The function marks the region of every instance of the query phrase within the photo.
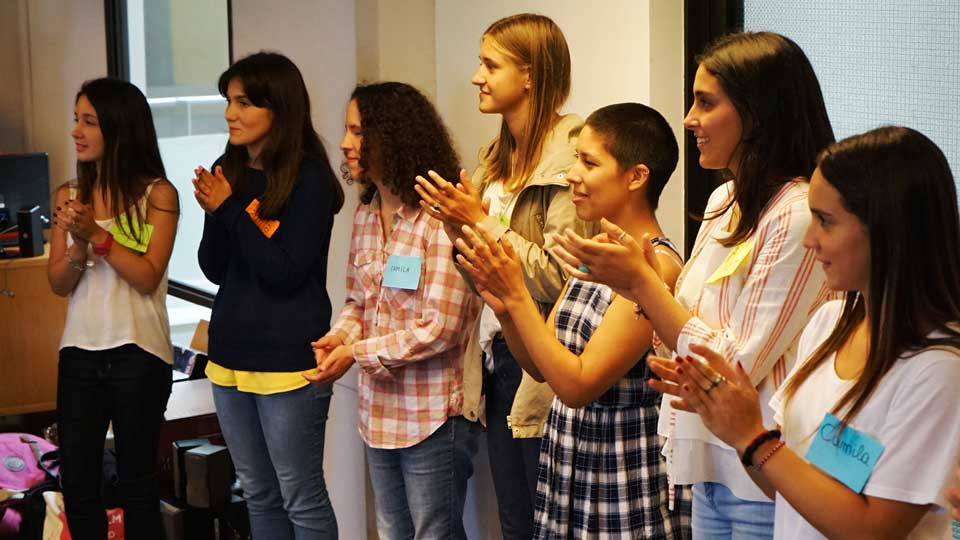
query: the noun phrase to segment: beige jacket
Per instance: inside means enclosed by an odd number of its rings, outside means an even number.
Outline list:
[[[566,173],[576,161],[576,140],[584,121],[573,114],[563,116],[548,134],[543,147],[542,156],[528,183],[518,194],[508,229],[491,215],[483,223],[498,236],[505,236],[521,259],[525,283],[545,319],[555,303],[566,280],[559,263],[547,250],[555,243],[552,235],[562,233],[568,226],[584,236],[596,234],[597,226],[577,219],[566,178]],[[552,389],[545,383],[539,383],[524,372],[507,423],[516,439],[542,436],[544,423],[554,395]],[[480,418],[482,379],[482,353],[479,343],[479,316],[465,351],[463,375],[464,406],[463,413],[466,418],[474,421]],[[472,181],[481,192],[486,186],[483,181],[486,171],[483,159],[489,149],[489,145],[480,150],[481,164],[473,174]],[[460,269],[469,282],[468,274]]]

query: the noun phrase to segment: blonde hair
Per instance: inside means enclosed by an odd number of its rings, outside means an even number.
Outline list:
[[[530,105],[525,125],[526,136],[518,143],[509,130],[506,122],[502,121],[499,135],[483,158],[487,170],[484,182],[503,181],[505,190],[514,191],[525,185],[540,159],[544,140],[554,124],[557,112],[569,96],[571,81],[571,64],[569,50],[562,31],[550,18],[541,15],[525,13],[500,19],[489,26],[482,36],[491,38],[494,46],[503,53],[520,68],[528,72],[531,86],[529,91]],[[515,151],[516,163],[511,163],[511,156]]]

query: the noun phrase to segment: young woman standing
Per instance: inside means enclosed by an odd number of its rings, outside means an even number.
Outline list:
[[[705,348],[693,349],[707,361],[651,359],[651,368],[670,382],[652,384],[683,399],[673,402],[677,408],[698,414],[712,433],[736,450],[757,485],[776,500],[775,539],[874,538],[949,539],[950,519],[945,491],[952,481],[950,472],[960,459],[960,307],[960,224],[954,180],[943,152],[925,136],[908,128],[887,127],[854,136],[826,149],[810,182],[809,207],[813,217],[803,241],[821,263],[830,289],[844,292],[844,300],[827,303],[813,316],[800,338],[798,364],[770,402],[777,430],[765,429],[759,396],[743,366],[733,367],[727,357]]]
[[[212,383],[218,418],[244,491],[254,539],[336,539],[337,525],[324,480],[323,457],[325,426],[333,387],[309,384],[301,374],[316,367],[310,341],[328,330],[332,309],[326,288],[327,256],[334,217],[345,197],[311,121],[309,97],[300,72],[288,58],[274,53],[255,53],[236,62],[221,75],[217,86],[227,101],[225,117],[231,134],[224,154],[215,162],[213,174],[199,167],[194,181],[196,201],[207,213],[198,254],[201,269],[209,280],[219,285],[209,328],[209,362],[206,373]]]
[[[689,355],[692,344],[706,344],[743,364],[763,396],[770,398],[795,361],[797,340],[811,313],[827,298],[823,271],[815,265],[815,255],[801,244],[810,216],[805,200],[818,153],[834,140],[817,78],[805,54],[793,41],[774,33],[743,33],[722,37],[701,56],[693,85],[694,101],[683,124],[696,137],[701,167],[722,171],[728,181],[711,194],[694,247],[673,293],[663,288],[656,260],[645,256],[650,244],[641,245],[628,234],[620,241],[600,243],[568,234],[558,240],[563,248],[558,250],[572,276],[609,285],[638,303],[653,325],[661,354]],[[744,471],[734,449],[712,435],[696,415],[674,410],[666,398],[661,409],[660,434],[668,438],[665,450],[671,485],[693,485],[693,536],[700,539],[769,538],[773,530],[773,504]],[[603,227],[609,238],[618,238],[621,229],[613,225]],[[772,423],[772,410],[765,408],[765,420]]]
[[[571,73],[569,49],[561,31],[553,21],[541,15],[519,14],[495,21],[483,34],[480,50],[480,64],[471,82],[479,88],[479,108],[482,113],[502,115],[499,135],[479,152],[480,165],[471,178],[461,171],[459,190],[435,172],[417,179],[423,207],[442,220],[451,239],[461,236],[460,227],[483,221],[497,238],[506,238],[520,256],[526,285],[545,319],[566,281],[558,263],[549,252],[554,236],[570,226],[586,235],[596,230],[577,219],[565,176],[575,162],[576,136],[583,122],[578,116],[558,114],[570,91]],[[508,348],[495,313],[488,307],[483,310],[465,359],[465,408],[476,419],[482,391],[485,395],[488,451],[498,504],[501,527],[505,540],[531,537],[540,439],[553,394],[549,386],[525,375]]]
[[[571,279],[544,325],[529,293],[524,286],[519,260],[509,243],[498,243],[481,227],[477,236],[466,226],[467,238],[458,241],[461,263],[468,269],[483,297],[499,318],[508,344],[524,370],[536,380],[547,382],[556,392],[542,443],[536,507],[534,539],[578,538],[675,539],[690,538],[688,503],[669,510],[666,475],[657,429],[659,394],[644,383],[651,376],[644,360],[651,348],[651,324],[636,313],[634,304],[604,285]],[[671,287],[681,268],[681,259],[670,241],[665,238],[654,213],[661,193],[675,168],[679,149],[669,124],[654,109],[632,102],[603,107],[589,116],[578,139],[578,161],[567,175],[579,218],[592,222],[607,218],[638,238],[648,234],[657,246],[655,255],[665,268],[665,283]]]
[[[58,365],[57,413],[61,447],[61,477],[68,525],[74,538],[106,539],[107,519],[101,495],[104,440],[108,426],[112,421],[126,535],[131,538],[159,539],[161,529],[156,475],[159,434],[172,382],[171,366],[173,354],[166,307],[167,267],[172,251],[179,213],[178,192],[165,177],[151,112],[143,94],[129,82],[112,79],[86,81],[76,97],[73,137],[77,154],[78,179],[57,189],[47,276],[55,295],[70,296]]]
[[[402,83],[388,82],[356,87],[347,106],[344,137],[341,143],[347,176],[362,185],[361,203],[355,210],[349,262],[346,270],[347,300],[332,329],[315,343],[318,373],[306,377],[319,384],[330,383],[342,376],[355,363],[359,369],[360,432],[365,444],[370,480],[375,495],[378,534],[383,540],[426,539],[466,539],[462,518],[466,489],[478,443],[479,425],[464,418],[462,357],[467,338],[466,330],[479,310],[479,304],[453,266],[451,244],[440,223],[421,210],[413,182],[417,171],[432,168],[451,175],[460,167],[448,133],[432,104],[417,89]]]

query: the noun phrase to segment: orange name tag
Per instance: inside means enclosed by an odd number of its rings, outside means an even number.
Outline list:
[[[276,220],[263,220],[258,216],[257,211],[259,207],[259,201],[255,197],[246,208],[246,211],[251,219],[267,238],[271,238],[272,236],[280,226],[280,221]]]

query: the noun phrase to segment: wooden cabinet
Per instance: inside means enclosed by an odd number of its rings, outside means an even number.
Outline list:
[[[53,295],[47,279],[46,268],[48,258],[46,254],[40,257],[0,260],[0,415],[55,410],[56,398],[57,368],[59,344],[65,322],[67,299]]]

